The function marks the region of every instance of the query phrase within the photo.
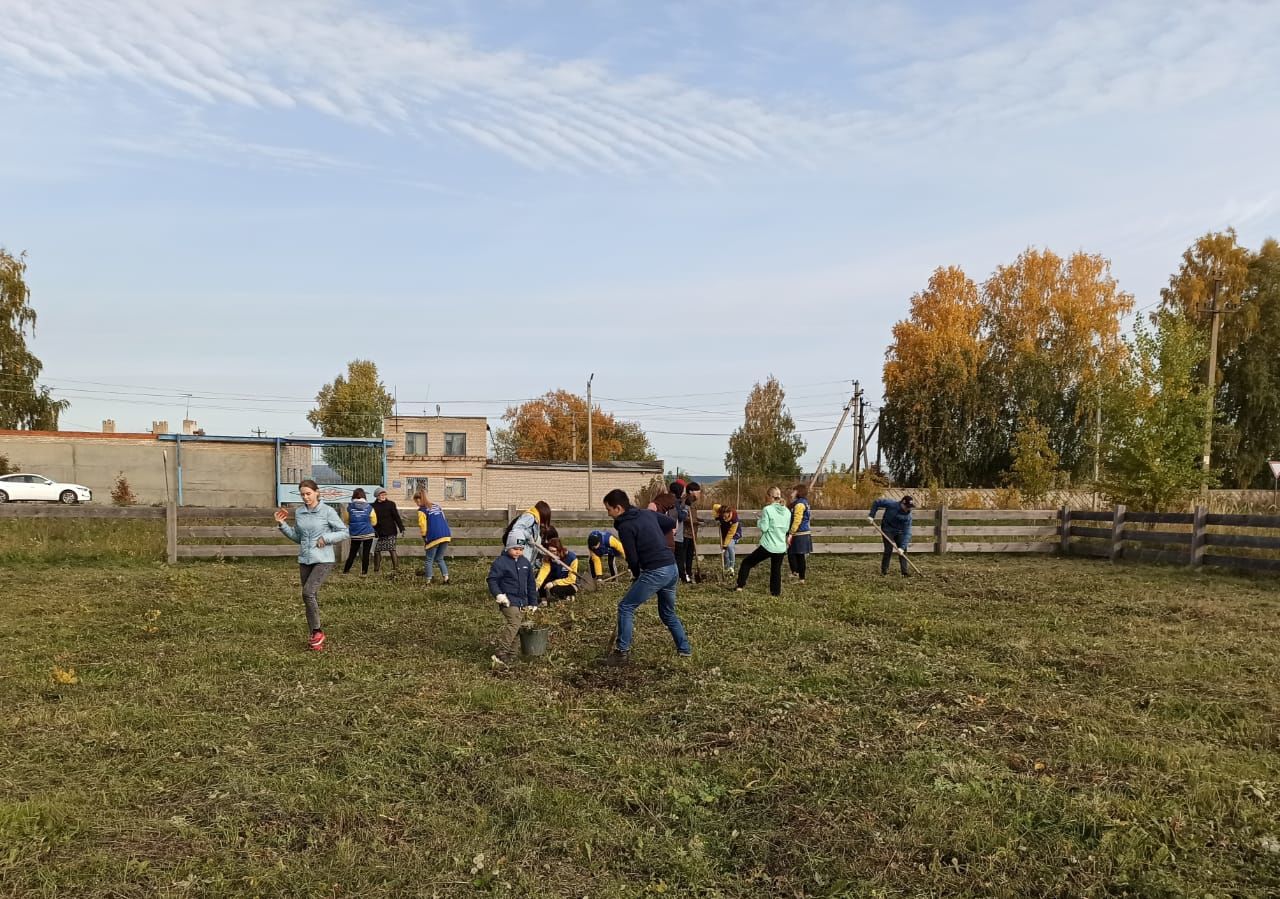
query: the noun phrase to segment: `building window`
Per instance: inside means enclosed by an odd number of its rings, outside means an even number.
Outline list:
[[[466,456],[466,433],[454,432],[444,434],[444,455],[451,456]]]
[[[416,493],[420,490],[424,492],[428,492],[428,478],[424,477],[409,477],[405,479],[405,498],[412,501]]]
[[[427,455],[427,434],[424,432],[406,432],[405,437],[405,451],[407,455]]]
[[[446,478],[444,484],[444,500],[465,500],[466,496],[467,478]]]

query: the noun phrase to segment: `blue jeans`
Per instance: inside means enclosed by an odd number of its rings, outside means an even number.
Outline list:
[[[616,649],[621,652],[629,651],[632,641],[635,611],[655,593],[658,598],[658,613],[661,620],[671,633],[678,652],[682,654],[691,654],[691,648],[683,624],[676,613],[676,585],[679,572],[674,564],[659,569],[643,571],[619,601],[618,612]]]
[[[722,551],[723,566],[726,571],[733,571],[736,557],[736,544],[732,543],[724,547]]]
[[[448,579],[449,573],[445,557],[445,553],[448,546],[447,542],[427,548],[425,552],[425,576],[428,581],[432,580],[434,566],[438,565],[443,577]]]

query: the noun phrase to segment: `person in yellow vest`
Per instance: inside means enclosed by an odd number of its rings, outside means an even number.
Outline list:
[[[723,569],[731,574],[735,573],[736,548],[742,537],[742,529],[740,519],[736,509],[729,505],[716,503],[712,507],[713,518],[718,523],[721,540]]]
[[[798,484],[790,490],[791,523],[788,530],[787,540],[789,569],[792,575],[798,578],[801,584],[805,583],[807,568],[807,555],[813,551],[813,544],[811,532],[811,506],[807,497],[808,487],[804,484]]]
[[[604,568],[607,561],[610,579],[618,575],[617,561],[620,557],[625,564],[626,560],[625,551],[619,539],[611,530],[593,530],[588,537],[588,547],[592,577],[596,580],[602,579],[604,575]]]
[[[548,542],[547,548],[554,557],[544,556],[535,579],[539,599],[548,602],[570,599],[577,594],[578,560],[576,554],[566,548],[557,536]]]

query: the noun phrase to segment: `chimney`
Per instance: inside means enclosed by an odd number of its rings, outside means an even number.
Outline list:
[[[184,419],[183,424],[183,431],[184,435],[192,435],[195,433],[197,426],[196,420]]]
[[[165,434],[169,433],[169,426],[167,421],[159,421],[153,420],[151,431],[153,435]]]
[[[107,434],[112,434],[116,432],[116,429],[114,420],[106,419],[102,421],[102,433]]]

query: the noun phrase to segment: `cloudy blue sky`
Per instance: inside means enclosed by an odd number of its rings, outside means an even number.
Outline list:
[[[438,0],[0,0],[0,246],[28,252],[45,382],[73,401],[63,426],[97,428],[104,417],[129,430],[189,413],[212,433],[309,432],[303,416],[317,388],[357,356],[376,360],[403,409],[498,415],[507,404],[559,387],[582,388],[591,371],[603,406],[645,424],[663,457],[697,472],[716,472],[750,385],[773,372],[785,383],[816,462],[853,378],[878,387],[888,331],[936,265],[958,264],[979,278],[1029,245],[1106,254],[1124,288],[1150,303],[1194,236],[1233,224],[1250,246],[1280,231],[1280,4],[1269,0],[1134,0],[1003,3],[718,0],[672,3],[655,0]]]

